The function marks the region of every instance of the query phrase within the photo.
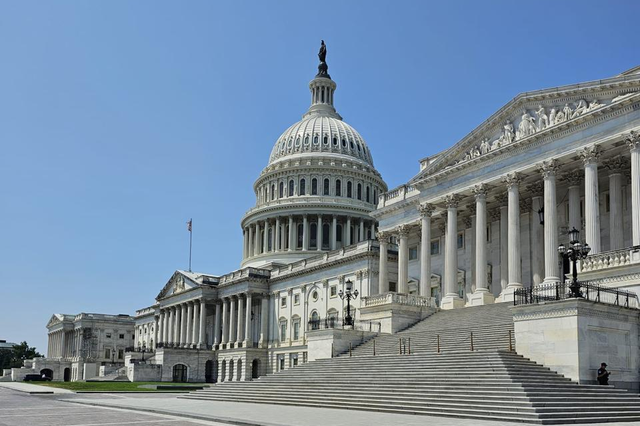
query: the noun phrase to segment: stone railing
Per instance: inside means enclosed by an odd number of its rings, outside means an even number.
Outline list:
[[[436,308],[436,302],[434,298],[415,295],[400,294],[392,292],[381,294],[362,298],[363,307],[370,307],[391,304],[396,304],[408,306],[425,307],[429,307]]]
[[[400,186],[380,195],[377,208],[380,208],[394,203],[399,202],[419,194],[419,192],[416,188],[411,185],[402,185]]]
[[[639,263],[640,263],[640,246],[631,247],[604,252],[588,256],[588,257],[580,262],[578,268],[578,272],[585,272],[596,271]]]
[[[375,208],[375,200],[368,202],[355,198],[351,198],[344,196],[330,196],[311,195],[307,196],[293,196],[262,202],[248,210],[245,214],[243,218],[245,218],[256,212],[266,208],[279,206],[290,207],[300,206],[305,207],[308,205],[326,204],[333,205],[337,204],[342,205],[347,205],[360,208],[371,209]]]
[[[221,285],[229,283],[239,279],[252,278],[269,278],[270,274],[269,270],[257,268],[249,267],[247,268],[241,269],[222,276],[219,279],[219,284]]]

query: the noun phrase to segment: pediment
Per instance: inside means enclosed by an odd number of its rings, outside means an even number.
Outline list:
[[[50,328],[54,326],[63,322],[64,320],[64,316],[60,314],[53,314],[46,326],[48,328]]]
[[[635,81],[632,87],[613,90],[605,83],[578,90],[571,86],[564,91],[558,90],[551,91],[546,90],[518,96],[494,114],[484,123],[429,164],[416,176],[410,182],[415,183],[446,169],[461,166],[495,154],[508,152],[512,146],[521,146],[543,134],[551,134],[556,130],[576,124],[597,116],[626,100],[640,98],[639,81]]]
[[[176,271],[165,285],[162,290],[155,299],[161,299],[177,294],[187,291],[191,289],[199,286],[199,284],[193,280],[181,271]]]

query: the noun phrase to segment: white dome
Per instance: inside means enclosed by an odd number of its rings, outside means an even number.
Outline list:
[[[283,158],[305,153],[328,153],[349,156],[360,160],[373,167],[373,160],[370,152],[363,139],[355,129],[340,119],[325,114],[311,114],[289,127],[278,139],[270,155],[269,165]]]

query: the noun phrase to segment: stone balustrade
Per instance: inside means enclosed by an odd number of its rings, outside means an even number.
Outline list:
[[[380,195],[377,208],[379,208],[402,201],[419,194],[419,190],[417,190],[414,186],[405,184],[391,190],[385,193]]]
[[[415,295],[401,294],[391,292],[362,298],[363,307],[368,307],[379,306],[389,304],[395,304],[407,306],[428,307],[436,308],[436,301],[434,298]]]
[[[587,258],[579,262],[578,271],[579,273],[585,272],[596,271],[639,263],[640,263],[640,246],[636,246],[604,252],[588,256]]]

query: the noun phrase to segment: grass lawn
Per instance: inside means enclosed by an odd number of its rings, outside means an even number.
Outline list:
[[[152,385],[175,386],[173,385],[186,386],[193,385],[197,386],[203,384],[197,383],[183,383],[161,382],[29,382],[30,384],[34,384],[51,387],[61,388],[76,391],[95,391],[99,392],[122,391],[130,391],[161,392],[163,391],[149,388],[139,387],[143,385]]]

